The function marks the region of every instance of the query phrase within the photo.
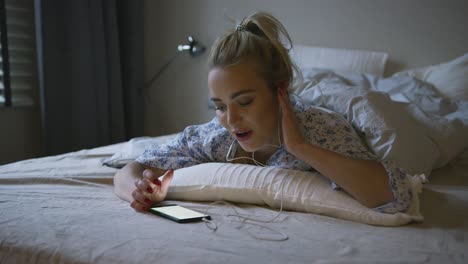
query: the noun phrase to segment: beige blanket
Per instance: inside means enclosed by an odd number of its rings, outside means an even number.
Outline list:
[[[137,213],[130,208],[128,203],[117,198],[113,193],[112,178],[116,170],[101,165],[102,161],[121,149],[124,143],[111,146],[19,162],[0,166],[0,263],[467,263],[468,233],[468,154],[441,169],[434,171],[421,196],[421,211],[425,218],[423,223],[415,223],[399,227],[379,227],[313,214],[285,211],[274,222],[257,225],[248,221],[242,224],[237,218],[228,216],[235,213],[230,206],[221,204],[211,206],[207,203],[175,202],[203,213],[208,210],[219,230],[213,231],[203,223],[178,224],[169,220],[147,213]],[[236,204],[235,208],[240,214],[252,217],[269,219],[276,215],[276,210],[254,205]],[[280,241],[280,234],[287,235],[288,239]]]

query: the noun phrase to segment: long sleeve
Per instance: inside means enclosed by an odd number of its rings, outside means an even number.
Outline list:
[[[208,162],[223,162],[223,157],[227,151],[228,144],[232,139],[229,134],[218,121],[216,117],[207,124],[189,126],[175,138],[170,142],[145,151],[136,161],[146,165],[162,169],[178,169]]]

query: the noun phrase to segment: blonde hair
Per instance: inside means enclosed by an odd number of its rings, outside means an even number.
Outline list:
[[[217,39],[213,45],[209,57],[209,68],[223,68],[246,61],[255,63],[258,72],[272,89],[277,89],[277,87],[283,83],[288,87],[293,83],[294,74],[300,75],[300,72],[289,56],[289,51],[292,47],[292,40],[281,22],[270,14],[263,12],[257,12],[245,18],[228,34]],[[282,43],[282,40],[286,42],[287,46]]]

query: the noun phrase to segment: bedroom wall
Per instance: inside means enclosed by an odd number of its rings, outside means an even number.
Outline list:
[[[224,17],[224,12],[230,17],[239,19],[259,9],[270,12],[280,19],[288,30],[294,43],[339,48],[361,49],[388,52],[390,56],[386,75],[405,69],[443,62],[454,58],[468,51],[468,35],[466,31],[468,24],[468,1],[460,0],[441,1],[437,0],[397,0],[393,1],[379,0],[316,0],[312,1],[304,0],[289,1],[277,0],[243,0],[239,1],[221,0],[170,0],[163,1],[145,0],[145,34],[146,80],[150,79],[153,73],[173,55],[178,44],[185,43],[186,37],[191,34],[208,47],[212,44],[216,37],[234,26]],[[204,122],[212,118],[213,112],[207,108],[207,53],[201,57],[191,58],[186,54],[174,62],[148,92],[148,100],[146,104],[145,133],[153,136],[181,131],[187,125]]]

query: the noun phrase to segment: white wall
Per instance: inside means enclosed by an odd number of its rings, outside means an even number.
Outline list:
[[[277,0],[264,1],[260,0],[243,1],[219,0],[160,0],[145,0],[145,37],[146,75],[148,80],[155,71],[174,54],[178,44],[185,42],[186,36],[192,34],[207,46],[211,45],[217,36],[224,33],[226,29],[234,27],[224,16],[224,11],[232,18],[239,19],[257,10],[269,11],[281,20],[289,32],[294,43],[328,47],[362,49],[388,52],[390,56],[386,75],[408,68],[438,63],[452,59],[468,51],[468,0],[415,0],[411,1],[403,0],[297,0],[293,1]],[[208,121],[214,114],[207,107],[207,53],[204,56],[190,59],[188,55],[178,59],[151,88],[150,94],[151,103],[146,104],[146,134],[151,135],[158,135],[180,131],[187,125]]]

